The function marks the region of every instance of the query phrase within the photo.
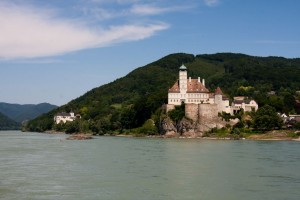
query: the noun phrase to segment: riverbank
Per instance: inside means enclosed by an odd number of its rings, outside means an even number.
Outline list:
[[[282,130],[275,130],[262,134],[254,134],[248,135],[247,139],[252,140],[276,140],[293,141],[300,141],[300,131]]]
[[[223,135],[213,135],[201,137],[181,136],[160,135],[137,135],[139,136],[133,135],[127,135],[123,134],[119,135],[115,135],[115,136],[120,137],[138,137],[155,138],[159,138],[166,139],[170,138],[181,139],[192,139],[213,140],[258,140],[279,141],[300,141],[300,131],[282,130],[275,130],[264,133],[258,134],[247,134],[235,135],[231,134]]]
[[[258,134],[243,134],[239,136],[240,135],[231,135],[231,134],[219,136],[218,135],[214,135],[203,137],[190,137],[181,136],[177,137],[175,136],[171,137],[167,135],[143,135],[129,134],[109,135],[105,134],[104,136],[128,137],[136,137],[157,138],[161,138],[165,139],[169,138],[188,139],[193,139],[214,140],[259,140],[280,141],[300,141],[300,131],[284,130],[275,130],[264,133]],[[87,133],[79,133],[75,134],[72,134],[66,139],[71,140],[79,140],[92,139],[93,134]],[[44,133],[51,134],[65,134],[64,132],[60,132],[54,131],[49,130]]]

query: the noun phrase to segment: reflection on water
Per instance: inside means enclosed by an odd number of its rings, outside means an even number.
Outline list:
[[[128,200],[139,199],[143,200],[190,199],[212,200],[257,199],[285,199],[298,200],[300,195],[300,143],[279,141],[274,142],[260,141],[216,141],[181,139],[154,139],[140,138],[98,137],[94,140],[80,141],[73,141],[65,140],[66,135],[54,135],[8,131],[0,133],[0,199],[8,200],[12,199],[45,200],[55,199],[70,200],[79,199]]]

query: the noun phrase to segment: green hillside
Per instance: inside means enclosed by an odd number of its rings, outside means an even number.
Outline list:
[[[131,72],[126,76],[103,86],[93,89],[82,96],[28,123],[25,129],[32,131],[44,131],[53,128],[58,130],[62,129],[67,130],[71,125],[60,127],[53,124],[53,116],[58,112],[64,111],[68,112],[72,110],[82,115],[82,121],[71,124],[79,131],[91,131],[98,134],[118,132],[142,126],[147,119],[157,120],[159,109],[163,104],[167,102],[167,94],[168,90],[178,78],[178,69],[183,63],[188,69],[188,76],[205,78],[207,87],[212,91],[219,85],[230,98],[237,95],[249,96],[256,99],[260,106],[267,104],[271,105],[277,109],[277,111],[295,113],[300,111],[297,102],[297,98],[296,91],[300,90],[300,59],[289,59],[278,57],[256,57],[240,54],[225,53],[209,55],[195,55],[180,53],[169,55],[159,60],[142,67],[138,68]],[[267,95],[271,91],[275,91],[275,95]]]
[[[53,109],[57,107],[57,106],[49,104],[50,103],[43,103],[35,105],[36,104],[27,104],[23,105],[17,104],[13,104],[0,102],[0,112],[7,116],[13,120],[17,122],[21,123],[24,121],[33,119],[41,115],[42,114],[46,113]]]
[[[0,114],[0,130],[15,130],[20,129],[21,125],[22,124],[18,123],[11,119],[1,113]]]

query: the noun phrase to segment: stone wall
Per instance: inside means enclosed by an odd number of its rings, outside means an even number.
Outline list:
[[[213,128],[221,128],[225,126],[226,122],[221,120],[218,116],[218,104],[185,104],[185,116],[188,117],[183,119],[179,122],[172,122],[172,119],[166,118],[162,123],[162,133],[167,136],[178,137],[176,136],[195,137],[199,137],[203,136],[203,133],[212,129]],[[175,105],[166,105],[166,110],[168,111],[174,109]]]
[[[185,104],[185,116],[190,119],[191,119],[195,122],[198,122],[199,112],[199,104]]]
[[[205,121],[210,121],[218,119],[218,105],[214,104],[199,104],[199,120],[200,122]]]
[[[215,104],[200,104],[199,107],[199,131],[204,132],[216,127],[220,127],[219,123],[220,121],[220,119],[218,117],[218,106]]]
[[[171,104],[166,104],[166,107],[165,108],[167,113],[172,110],[175,109],[175,105]]]
[[[197,131],[202,133],[216,127],[219,128],[223,127],[223,123],[221,121],[218,116],[218,105],[216,104],[186,104],[185,107],[185,116],[190,119],[197,123]]]

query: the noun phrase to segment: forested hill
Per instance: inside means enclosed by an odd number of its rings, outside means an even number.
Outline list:
[[[53,116],[58,112],[64,111],[68,112],[72,110],[82,115],[82,126],[94,132],[120,131],[141,126],[149,118],[155,118],[155,113],[161,105],[167,102],[167,94],[168,90],[178,78],[178,69],[183,63],[188,69],[188,76],[205,78],[207,87],[212,91],[218,86],[230,97],[241,95],[252,97],[258,101],[259,105],[270,104],[279,111],[290,112],[299,112],[296,102],[296,91],[300,90],[300,59],[288,59],[280,57],[257,57],[240,54],[224,53],[209,55],[199,55],[195,56],[190,54],[179,53],[169,55],[159,60],[142,67],[138,68],[131,72],[126,76],[103,86],[93,89],[82,96],[36,119],[29,122],[26,127],[26,130],[37,131],[43,131],[48,129],[55,128],[53,121]]]
[[[0,112],[0,130],[15,130],[20,129],[21,125],[22,124],[18,123],[4,115]]]

